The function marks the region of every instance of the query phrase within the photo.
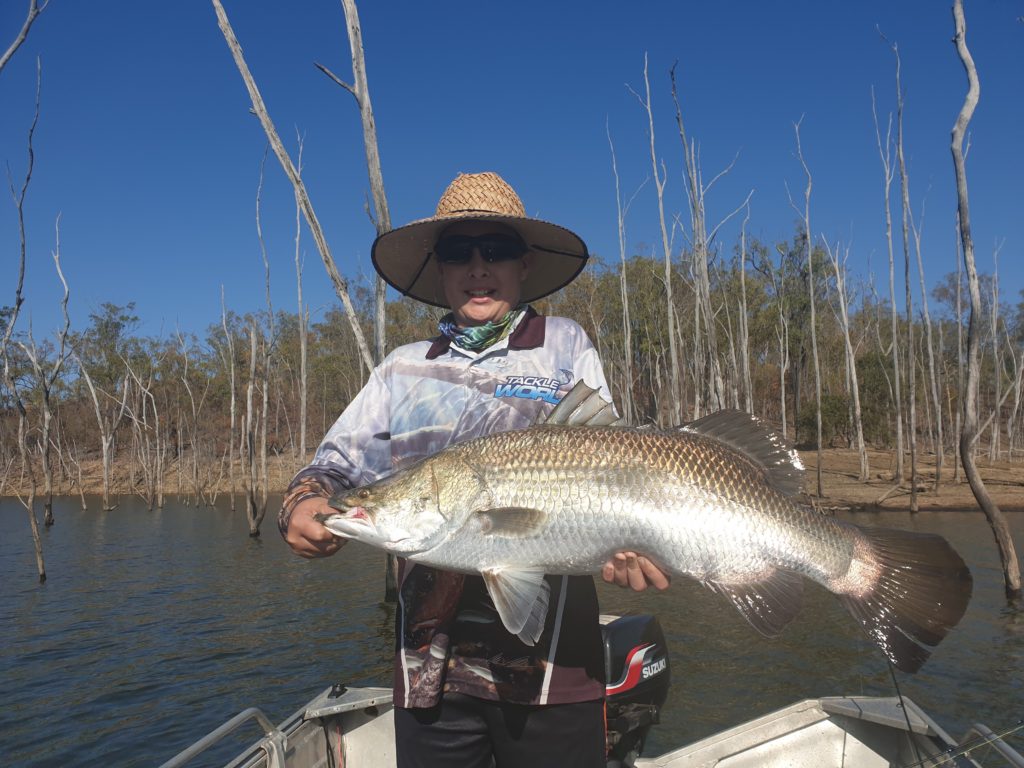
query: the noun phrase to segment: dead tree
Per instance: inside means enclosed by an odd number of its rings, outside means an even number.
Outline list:
[[[872,109],[877,141],[883,172],[883,196],[885,220],[885,231],[889,265],[889,288],[891,333],[890,348],[893,372],[891,384],[895,413],[896,443],[895,470],[894,480],[897,485],[901,484],[904,474],[903,463],[904,445],[902,419],[902,394],[899,352],[899,333],[895,294],[895,262],[892,232],[892,222],[890,196],[891,185],[894,174],[891,162],[891,114],[883,147],[875,106],[874,93],[872,88]]]
[[[1013,364],[1012,390],[1014,397],[1012,409],[1006,421],[1008,448],[1008,460],[1013,461],[1014,455],[1018,440],[1018,420],[1024,395],[1024,350],[1015,350],[1015,345],[1004,322],[1003,327],[1007,348]]]
[[[741,228],[740,265],[740,281],[741,293],[739,311],[740,361],[742,367],[741,374],[744,392],[744,408],[749,414],[754,414],[753,397],[753,388],[750,364],[749,341],[749,324],[746,283],[747,243],[746,237],[750,214],[749,202],[746,207],[746,213]]]
[[[308,367],[307,367],[309,312],[303,301],[302,284],[302,262],[300,249],[301,237],[301,206],[296,198],[295,225],[295,260],[297,295],[299,349],[300,354],[299,367],[299,461],[306,461],[307,448],[308,376]],[[301,175],[303,143],[300,136],[298,153],[299,169]]]
[[[957,352],[957,391],[962,399],[966,390],[964,362],[966,358],[964,345],[963,322],[963,276],[962,239],[960,235],[960,227],[958,216],[955,227],[956,235],[957,269],[956,276],[956,302]],[[953,482],[957,484],[961,482],[960,474],[962,466],[962,461],[960,457],[960,448],[961,442],[958,438],[954,443],[954,475]],[[954,435],[962,436],[962,420],[964,409],[960,406],[956,411],[956,420],[954,426]]]
[[[789,368],[789,322],[786,311],[784,294],[785,290],[785,274],[782,250],[777,245],[776,250],[781,255],[778,271],[768,256],[764,255],[753,263],[754,268],[770,280],[775,298],[778,322],[775,327],[775,333],[778,346],[779,402],[781,429],[781,435],[784,440],[788,440],[786,393],[786,378]]]
[[[236,373],[236,366],[234,344],[234,338],[228,327],[223,284],[221,288],[222,308],[222,326],[225,336],[225,350],[221,350],[221,356],[229,375],[230,399],[228,447],[228,465],[230,496],[230,510],[235,511],[235,499],[236,487],[234,447],[237,418]]]
[[[128,377],[127,372],[122,382],[120,403],[117,402],[117,398],[103,391],[104,398],[112,403],[113,407],[107,408],[101,407],[99,394],[90,374],[77,351],[71,351],[78,364],[78,369],[88,388],[93,405],[101,440],[102,486],[102,507],[105,512],[117,506],[111,504],[112,456],[114,440],[117,430],[127,413]]]
[[[813,241],[810,225],[810,201],[812,186],[812,177],[803,155],[800,138],[801,119],[794,126],[796,135],[797,155],[806,176],[806,184],[804,196],[804,206],[802,212],[806,244],[808,276],[811,348],[815,375],[817,464],[816,473],[816,493],[819,498],[823,498],[822,455],[822,415],[821,411],[822,397],[821,375],[816,330],[816,290],[813,267]],[[797,212],[801,213],[800,209],[793,205]]]
[[[981,340],[981,299],[970,222],[968,190],[962,145],[966,131],[979,99],[980,85],[975,64],[966,43],[966,24],[961,0],[954,0],[953,11],[955,30],[954,44],[967,75],[968,91],[953,128],[951,145],[956,181],[959,225],[971,305],[968,333],[968,363],[967,386],[963,404],[964,422],[960,440],[961,461],[972,491],[987,519],[995,537],[1003,568],[1006,596],[1018,601],[1022,595],[1021,574],[1010,529],[1003,513],[990,497],[975,464],[972,449],[978,434],[978,396],[980,373],[979,357]]]
[[[944,439],[942,407],[936,361],[933,342],[933,330],[929,308],[921,249],[921,240],[920,231],[923,226],[923,211],[922,209],[921,226],[911,222],[917,263],[927,347],[930,392],[935,413],[934,422],[936,430],[935,446],[936,462],[934,485],[934,490],[938,491],[941,480],[941,474],[944,463]]]
[[[641,184],[624,207],[621,195],[619,177],[614,146],[609,129],[606,122],[606,132],[609,143],[616,194],[618,238],[620,261],[620,294],[622,306],[623,334],[623,374],[624,378],[623,393],[621,398],[622,414],[627,423],[633,423],[636,415],[633,394],[634,375],[633,368],[632,324],[630,316],[627,279],[626,238],[625,219],[632,202],[647,180]]]
[[[708,261],[710,240],[707,231],[705,201],[706,189],[701,178],[695,145],[687,139],[676,88],[675,65],[670,71],[673,101],[676,109],[676,121],[684,152],[686,189],[690,213],[692,255],[694,274],[695,306],[698,322],[698,332],[694,342],[706,350],[700,357],[706,363],[706,371],[699,371],[695,383],[698,391],[706,387],[710,410],[719,410],[726,407],[725,388],[719,362],[716,324],[712,312]],[[702,414],[698,410],[694,415],[698,417]]]
[[[249,527],[249,536],[255,538],[260,536],[260,526],[266,514],[267,502],[266,477],[261,471],[261,462],[265,468],[265,442],[260,440],[261,422],[265,422],[265,409],[261,417],[256,411],[254,400],[256,389],[266,390],[265,365],[257,366],[258,354],[265,363],[267,342],[257,327],[256,321],[252,320],[249,327],[250,345],[249,376],[246,391],[245,413],[242,424],[243,446],[242,461],[244,470],[243,479],[246,501],[246,510]],[[259,445],[262,441],[263,452],[261,458]]]
[[[29,331],[28,344],[20,343],[21,349],[31,363],[40,395],[40,433],[38,444],[44,487],[44,526],[49,527],[54,524],[53,507],[53,472],[51,464],[51,433],[53,425],[52,393],[70,354],[67,343],[70,326],[70,319],[67,308],[70,292],[60,264],[59,214],[56,226],[56,247],[53,256],[56,271],[64,290],[61,305],[64,322],[57,334],[57,344],[53,361],[44,371],[44,361]]]
[[[349,294],[347,282],[339,272],[305,187],[274,127],[260,93],[244,59],[240,45],[231,27],[225,11],[220,0],[211,0],[222,32],[247,89],[255,112],[281,165],[292,184],[325,267],[337,294],[342,303],[362,361],[368,371],[373,368],[373,359],[360,325],[358,316]]]
[[[145,381],[126,359],[126,370],[132,381],[137,395],[125,409],[131,422],[133,434],[133,451],[140,467],[142,478],[142,487],[139,493],[150,511],[163,507],[163,476],[165,464],[166,444],[161,431],[159,413],[154,392],[154,373],[157,366],[152,364]],[[126,380],[126,391],[129,384]]]
[[[391,229],[390,215],[385,190],[376,133],[375,123],[366,74],[365,57],[362,41],[360,24],[355,0],[342,0],[351,52],[353,83],[347,84],[320,63],[315,65],[355,98],[360,114],[363,131],[364,148],[374,210],[371,215],[378,237]],[[375,360],[379,363],[386,355],[386,282],[378,274],[375,284],[376,315],[375,320]]]
[[[906,355],[907,363],[908,423],[908,437],[910,452],[910,510],[913,514],[919,511],[917,495],[917,469],[916,376],[913,311],[910,272],[909,220],[910,216],[909,177],[906,168],[903,137],[903,117],[904,103],[900,75],[900,59],[897,45],[892,46],[896,59],[897,125],[896,152],[900,175],[902,223],[901,231],[904,262],[905,305],[907,331]]]
[[[192,488],[195,494],[195,506],[210,504],[207,492],[211,486],[201,478],[200,465],[206,466],[200,434],[201,417],[213,378],[206,378],[201,392],[194,391],[193,384],[190,380],[190,366],[189,349],[185,336],[179,332],[178,343],[181,354],[181,371],[180,380],[186,393],[189,406],[189,412],[182,421],[179,433],[186,432],[191,449],[190,475]]]
[[[680,373],[680,365],[675,333],[675,311],[672,280],[672,251],[669,240],[664,201],[664,191],[666,183],[666,171],[662,162],[660,170],[656,152],[653,112],[648,74],[648,61],[645,53],[644,66],[645,98],[643,98],[630,87],[630,90],[641,104],[647,114],[650,156],[658,203],[659,220],[662,242],[664,265],[665,304],[666,308],[669,350],[669,422],[675,424],[682,421]]]
[[[859,458],[859,481],[868,482],[870,472],[866,445],[864,441],[862,415],[855,353],[851,338],[849,312],[849,298],[846,280],[846,262],[849,252],[847,248],[841,263],[839,258],[840,248],[838,242],[834,252],[825,239],[825,247],[833,266],[836,280],[837,297],[839,301],[839,319],[843,334],[849,385],[853,411],[853,421]]]
[[[26,264],[26,230],[24,216],[24,205],[34,166],[33,136],[39,116],[41,81],[41,68],[37,59],[37,83],[34,114],[28,133],[26,171],[20,190],[16,192],[12,182],[10,190],[15,204],[19,231],[18,276],[16,281],[14,302],[0,341],[0,353],[3,369],[3,381],[8,390],[18,415],[17,446],[23,469],[28,481],[27,495],[18,497],[28,515],[35,554],[39,583],[45,583],[46,573],[41,539],[34,511],[36,488],[36,479],[27,443],[28,414],[11,369],[10,357],[13,334],[24,299],[23,293]],[[34,2],[30,9],[30,19],[26,26],[25,33],[32,19],[31,8],[35,7]]]
[[[40,5],[37,0],[30,0],[27,16],[20,31],[8,48],[0,58],[0,73],[17,50],[24,43],[35,20],[48,4],[48,0],[46,0]]]
[[[999,247],[993,255],[993,274],[990,289],[990,317],[989,322],[993,359],[993,366],[994,406],[991,421],[991,438],[989,442],[989,461],[993,463],[999,459],[1001,436],[1001,428],[999,413],[1002,403],[1005,398],[1001,391],[1003,370],[1002,357],[999,350],[999,289],[998,266]]]

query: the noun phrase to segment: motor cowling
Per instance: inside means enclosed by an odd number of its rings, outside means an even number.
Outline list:
[[[608,766],[629,766],[641,753],[650,727],[659,722],[660,712],[668,693],[671,675],[667,644],[658,619],[652,615],[602,616],[601,621],[605,657]]]

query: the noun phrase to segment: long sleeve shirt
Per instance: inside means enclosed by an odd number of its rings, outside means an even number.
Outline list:
[[[366,484],[455,443],[501,431],[526,428],[548,411],[580,379],[611,400],[598,355],[581,327],[567,318],[539,316],[530,308],[507,338],[476,354],[452,345],[445,336],[396,348],[372,373],[367,384],[329,430],[311,462],[293,479],[279,522],[284,533],[290,508],[301,499]],[[598,622],[598,605],[592,577],[548,576],[552,598],[543,634],[535,646],[527,646],[503,628],[480,577],[447,572],[399,560],[399,608],[396,619],[395,705],[405,707],[431,707],[445,691],[455,691],[483,698],[525,704],[562,703],[597,699],[604,695],[603,653]]]

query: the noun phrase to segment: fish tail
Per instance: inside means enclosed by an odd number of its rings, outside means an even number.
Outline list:
[[[942,536],[897,530],[854,527],[857,532],[854,557],[847,574],[832,585],[846,607],[897,668],[907,672],[916,672],[931,654],[929,647],[935,647],[962,618],[971,596],[973,582],[969,569],[951,545]]]

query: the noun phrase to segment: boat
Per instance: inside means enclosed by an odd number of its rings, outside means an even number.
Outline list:
[[[656,617],[644,616],[601,616],[607,678],[608,768],[804,768],[924,768],[934,766],[985,768],[997,765],[1024,768],[1024,757],[999,735],[982,724],[974,724],[958,742],[915,703],[906,697],[836,696],[801,701],[656,756],[643,756],[644,742],[665,701],[671,677],[667,647]],[[252,720],[261,727],[265,735],[234,758],[225,768],[394,768],[395,762],[392,689],[377,687],[347,687],[341,684],[328,687],[276,727],[258,707],[244,710],[163,764],[160,768],[181,768]],[[977,762],[983,753],[986,763]]]

